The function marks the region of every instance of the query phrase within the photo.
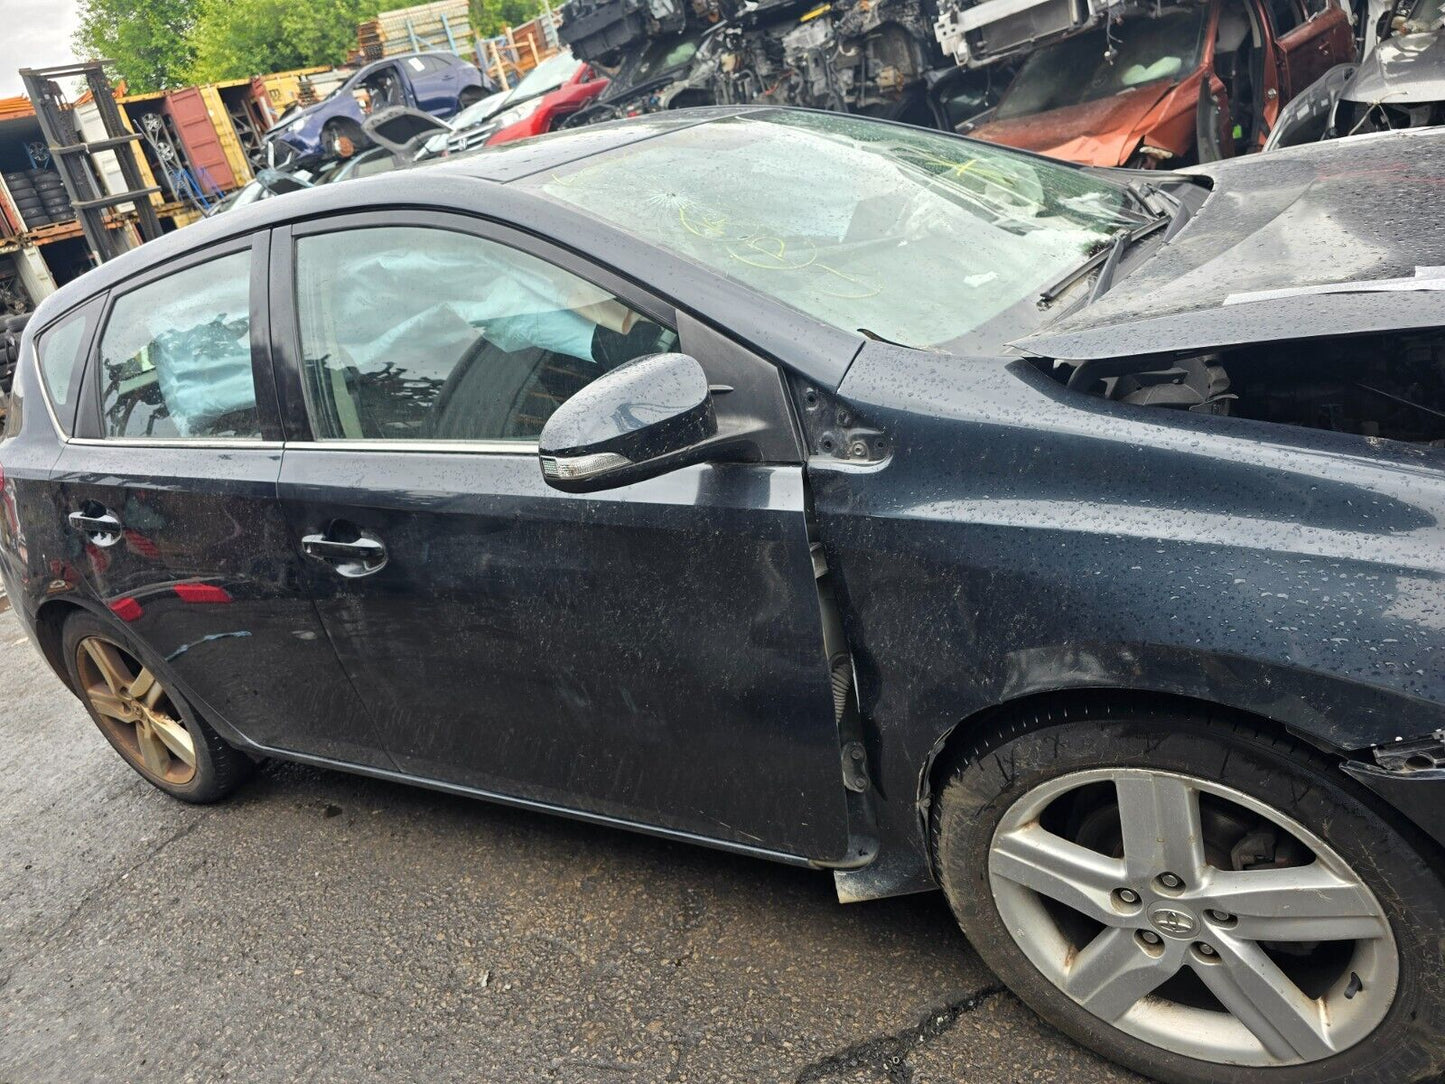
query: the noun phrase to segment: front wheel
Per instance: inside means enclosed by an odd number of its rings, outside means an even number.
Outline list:
[[[1438,934],[1445,919],[1445,888],[1407,836],[1357,794],[1335,765],[1307,748],[1238,726],[1179,716],[1099,712],[1097,718],[1034,719],[994,732],[962,757],[934,805],[932,824],[937,872],[959,923],[982,957],[1035,1011],[1076,1040],[1155,1079],[1180,1084],[1320,1084],[1434,1080],[1445,1065],[1445,986]]]

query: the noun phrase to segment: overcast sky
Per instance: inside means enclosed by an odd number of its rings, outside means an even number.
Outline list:
[[[18,70],[22,67],[41,67],[69,63],[75,59],[71,46],[71,38],[78,20],[76,0],[0,0],[0,98],[24,93]]]

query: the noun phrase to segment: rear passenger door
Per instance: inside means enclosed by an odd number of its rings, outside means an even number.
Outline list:
[[[129,633],[166,661],[183,689],[224,733],[232,729],[261,745],[386,766],[298,578],[297,561],[275,495],[282,454],[273,380],[265,346],[265,283],[267,238],[229,242],[142,275],[110,293],[81,389],[74,438],[65,444],[52,478],[79,575]]]
[[[808,857],[840,857],[848,844],[839,744],[808,531],[799,445],[778,370],[692,324],[681,340],[672,310],[601,271],[523,235],[461,217],[397,211],[295,226],[289,254],[278,236],[273,273],[273,353],[285,361],[281,390],[289,433],[279,491],[328,632],[400,766],[410,774],[512,799]],[[696,466],[603,494],[565,494],[544,484],[536,440],[552,410],[596,376],[632,358],[680,347],[698,355],[723,405],[769,422],[763,463]]]

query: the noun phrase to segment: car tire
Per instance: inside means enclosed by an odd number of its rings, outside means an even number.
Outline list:
[[[1172,1084],[1396,1084],[1439,1079],[1445,1064],[1445,971],[1438,932],[1445,927],[1445,892],[1433,843],[1394,817],[1315,749],[1226,720],[1102,705],[1015,719],[985,733],[956,756],[931,811],[932,847],[939,880],[962,929],[987,964],[1037,1014],[1081,1044],[1152,1078]],[[1221,893],[1259,876],[1287,878],[1288,895],[1227,910]],[[1328,878],[1345,917],[1321,914],[1315,927],[1283,929],[1326,897],[1312,877]],[[1173,796],[1193,794],[1197,832],[1165,831]],[[1203,839],[1203,861],[1182,878],[1151,864],[1185,864],[1201,852],[1180,839]],[[1183,962],[1166,984],[1155,981],[1176,960]]]
[[[99,730],[122,757],[143,778],[172,797],[194,804],[212,803],[229,795],[253,772],[253,761],[219,737],[171,684],[169,676],[146,651],[88,612],[78,611],[68,618],[62,631],[62,648],[71,684]],[[145,685],[147,674],[156,675],[153,685]],[[139,691],[131,695],[123,678],[133,679],[127,686]],[[110,660],[109,668],[101,664],[104,657]]]
[[[467,87],[462,90],[458,97],[458,111],[465,109],[479,102],[486,96],[485,91],[478,87]]]

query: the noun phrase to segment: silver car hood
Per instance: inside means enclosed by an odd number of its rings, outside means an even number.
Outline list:
[[[1355,78],[1342,90],[1341,99],[1366,104],[1411,104],[1445,100],[1445,32],[1407,34],[1383,40],[1360,62]]]

